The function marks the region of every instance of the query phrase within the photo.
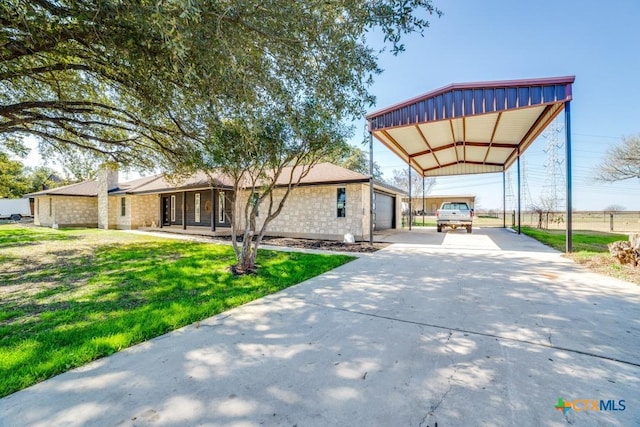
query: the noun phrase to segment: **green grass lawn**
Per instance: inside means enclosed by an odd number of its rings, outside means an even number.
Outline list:
[[[576,231],[572,232],[573,238],[573,252],[581,252],[608,253],[607,245],[612,242],[622,240],[628,240],[628,236],[623,234],[616,234],[594,231]],[[565,230],[554,230],[540,229],[529,227],[521,227],[522,233],[534,238],[546,245],[560,251],[565,251],[566,234]]]
[[[624,234],[617,234],[595,231],[577,231],[573,231],[573,253],[566,255],[571,259],[597,272],[640,285],[640,267],[619,264],[609,253],[607,245],[613,241],[628,240],[628,236]],[[534,238],[539,241],[560,251],[565,251],[565,230],[547,230],[528,227],[521,227],[522,233]]]
[[[231,246],[163,239],[120,232],[92,230],[59,230],[3,225],[0,231],[0,396],[4,396],[67,370],[186,325],[283,289],[339,266],[355,258],[342,255],[321,255],[261,250],[258,256],[259,272],[254,275],[236,277],[230,273],[229,266],[235,262]]]

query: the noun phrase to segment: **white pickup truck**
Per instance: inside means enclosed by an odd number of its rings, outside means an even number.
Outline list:
[[[466,202],[444,202],[436,212],[437,227],[437,231],[442,232],[443,227],[450,227],[454,229],[466,227],[467,233],[471,233],[474,213],[473,211]]]

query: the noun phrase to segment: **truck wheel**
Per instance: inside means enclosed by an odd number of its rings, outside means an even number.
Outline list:
[[[472,233],[472,226],[467,226],[466,229],[467,229],[467,233]]]
[[[440,225],[437,226],[437,231],[438,233],[442,232],[442,226]]]
[[[10,220],[15,221],[20,221],[22,218],[21,214],[13,214],[10,216]]]

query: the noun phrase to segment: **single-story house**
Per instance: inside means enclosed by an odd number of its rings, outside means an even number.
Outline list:
[[[244,203],[252,193],[250,188],[233,195],[232,180],[223,174],[207,174],[203,172],[173,181],[162,174],[119,183],[117,170],[101,169],[96,180],[83,182],[29,194],[35,199],[34,224],[48,227],[96,227],[104,229],[156,229],[167,228],[174,231],[208,234],[224,234],[230,229],[232,214],[232,200],[236,200],[237,218],[241,219]],[[270,223],[267,234],[276,236],[329,239],[341,239],[349,232],[358,240],[368,240],[370,225],[370,177],[329,163],[322,163],[313,167],[292,192],[279,216]],[[374,181],[374,230],[400,228],[402,191],[386,184]],[[289,173],[285,170],[274,192],[274,200],[279,200],[287,184],[285,180]],[[258,209],[266,209],[266,200]]]

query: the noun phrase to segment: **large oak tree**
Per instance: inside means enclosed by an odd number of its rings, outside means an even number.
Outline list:
[[[0,3],[0,144],[19,152],[24,135],[36,136],[47,155],[65,155],[77,149],[87,150],[106,160],[176,170],[204,167],[230,167],[228,158],[215,156],[219,125],[240,122],[248,135],[265,135],[265,119],[287,131],[272,153],[257,152],[247,137],[234,142],[247,145],[241,152],[265,156],[283,155],[275,164],[296,164],[296,158],[309,159],[309,145],[322,152],[330,149],[315,143],[343,144],[344,132],[335,133],[343,122],[362,115],[374,100],[369,88],[373,78],[379,71],[377,56],[386,47],[397,53],[403,51],[402,36],[427,29],[429,15],[440,13],[429,0],[302,0],[237,0],[230,2],[207,0],[137,1],[129,0],[10,0]],[[298,142],[313,129],[314,140],[305,145]],[[291,147],[301,147],[301,156],[292,156]],[[246,169],[246,161],[235,164],[236,172]],[[252,171],[253,176],[265,175],[259,171]],[[269,189],[263,178],[260,185]]]

